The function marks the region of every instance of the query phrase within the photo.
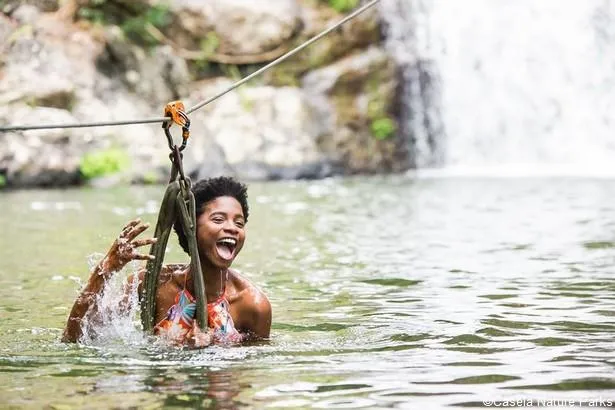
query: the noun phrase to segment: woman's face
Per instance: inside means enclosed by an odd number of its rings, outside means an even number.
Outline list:
[[[199,217],[197,221],[197,241],[200,257],[206,259],[214,266],[218,268],[226,268],[230,267],[233,261],[242,248],[245,240],[245,229],[244,231],[245,220],[240,203],[235,198],[227,196],[221,196],[205,204],[205,210]]]

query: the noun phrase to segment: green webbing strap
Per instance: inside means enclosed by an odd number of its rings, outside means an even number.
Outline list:
[[[191,260],[190,269],[194,283],[194,288],[197,306],[196,317],[198,325],[201,329],[207,329],[208,323],[206,305],[206,296],[204,279],[202,273],[196,237],[196,214],[195,199],[190,187],[190,181],[188,178],[188,187],[181,186],[182,191],[177,197],[177,206],[180,212],[178,216],[182,224],[184,232],[188,242],[189,252]]]
[[[173,225],[177,220],[182,226],[187,240],[191,260],[190,271],[194,281],[194,288],[197,307],[196,316],[198,326],[202,329],[207,329],[206,298],[205,285],[201,269],[196,238],[196,229],[195,200],[191,188],[191,180],[183,173],[182,152],[186,146],[189,136],[190,121],[184,111],[184,104],[180,101],[175,101],[165,105],[165,114],[170,120],[163,123],[163,127],[171,153],[169,157],[172,163],[171,176],[161,204],[155,231],[156,243],[151,246],[150,253],[155,258],[147,261],[144,283],[144,288],[141,298],[141,319],[144,332],[151,332],[155,326],[157,289],[168,240]],[[182,126],[182,144],[178,147],[174,142],[169,129],[172,123]]]
[[[176,180],[170,182],[165,192],[161,205],[155,231],[156,243],[152,245],[150,253],[156,258],[147,262],[144,283],[144,292],[141,303],[141,318],[144,331],[151,332],[155,324],[156,310],[156,295],[159,277],[163,262],[169,236],[175,220],[178,218],[183,227],[188,243],[191,260],[190,269],[195,285],[195,296],[197,303],[197,323],[201,329],[205,329],[207,325],[205,290],[204,280],[202,276],[196,240],[196,233],[195,200],[190,188],[190,181],[187,177],[184,181]],[[175,168],[171,175],[176,176]]]

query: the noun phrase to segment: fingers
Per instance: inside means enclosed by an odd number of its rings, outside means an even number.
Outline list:
[[[157,238],[149,238],[147,239],[139,239],[132,242],[133,246],[136,247],[140,247],[145,245],[149,245],[153,244],[157,242]]]
[[[152,255],[136,254],[134,254],[130,257],[133,259],[138,260],[154,260],[156,256]]]
[[[147,223],[141,224],[141,221],[139,220],[136,225],[135,225],[126,233],[125,237],[130,241],[139,235],[147,229],[150,227],[149,223]]]
[[[140,218],[136,218],[138,219],[132,220],[126,224],[122,230],[121,235],[121,236],[125,236],[132,228],[140,223],[142,223],[141,222]]]

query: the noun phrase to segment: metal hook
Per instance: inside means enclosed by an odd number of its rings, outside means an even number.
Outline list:
[[[190,135],[189,131],[190,121],[185,112],[184,104],[180,101],[174,101],[169,103],[165,106],[164,113],[166,117],[170,117],[170,120],[163,122],[162,126],[165,132],[170,150],[173,151],[175,146],[172,135],[170,133],[170,128],[173,123],[182,126],[182,143],[179,149],[180,153],[185,148]]]

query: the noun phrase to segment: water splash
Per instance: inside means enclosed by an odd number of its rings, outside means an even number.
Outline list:
[[[131,262],[121,272],[117,272],[107,281],[101,294],[97,295],[96,307],[98,305],[98,313],[95,318],[91,310],[87,312],[82,322],[83,330],[83,335],[80,342],[87,345],[95,345],[114,343],[119,341],[123,344],[139,345],[145,341],[145,336],[142,331],[139,319],[140,307],[138,295],[138,282],[134,281],[132,285],[128,285],[127,277],[139,271],[139,263]],[[91,272],[104,256],[102,254],[93,254],[88,257],[88,262]]]
[[[389,26],[388,46],[404,68],[406,81],[416,81],[416,61],[429,62],[428,70],[438,81],[432,87],[439,97],[430,101],[411,89],[424,85],[411,85],[405,98],[411,112],[408,121],[416,141],[417,167],[440,165],[458,170],[491,173],[502,167],[521,170],[535,169],[542,174],[553,168],[564,174],[615,174],[615,166],[611,160],[615,154],[615,140],[611,137],[615,108],[615,3],[603,0],[562,3],[556,0],[533,1],[479,0],[456,2],[437,0],[395,0],[381,7]],[[419,119],[438,115],[444,127],[438,135],[423,129]],[[437,143],[429,140],[431,134]]]

